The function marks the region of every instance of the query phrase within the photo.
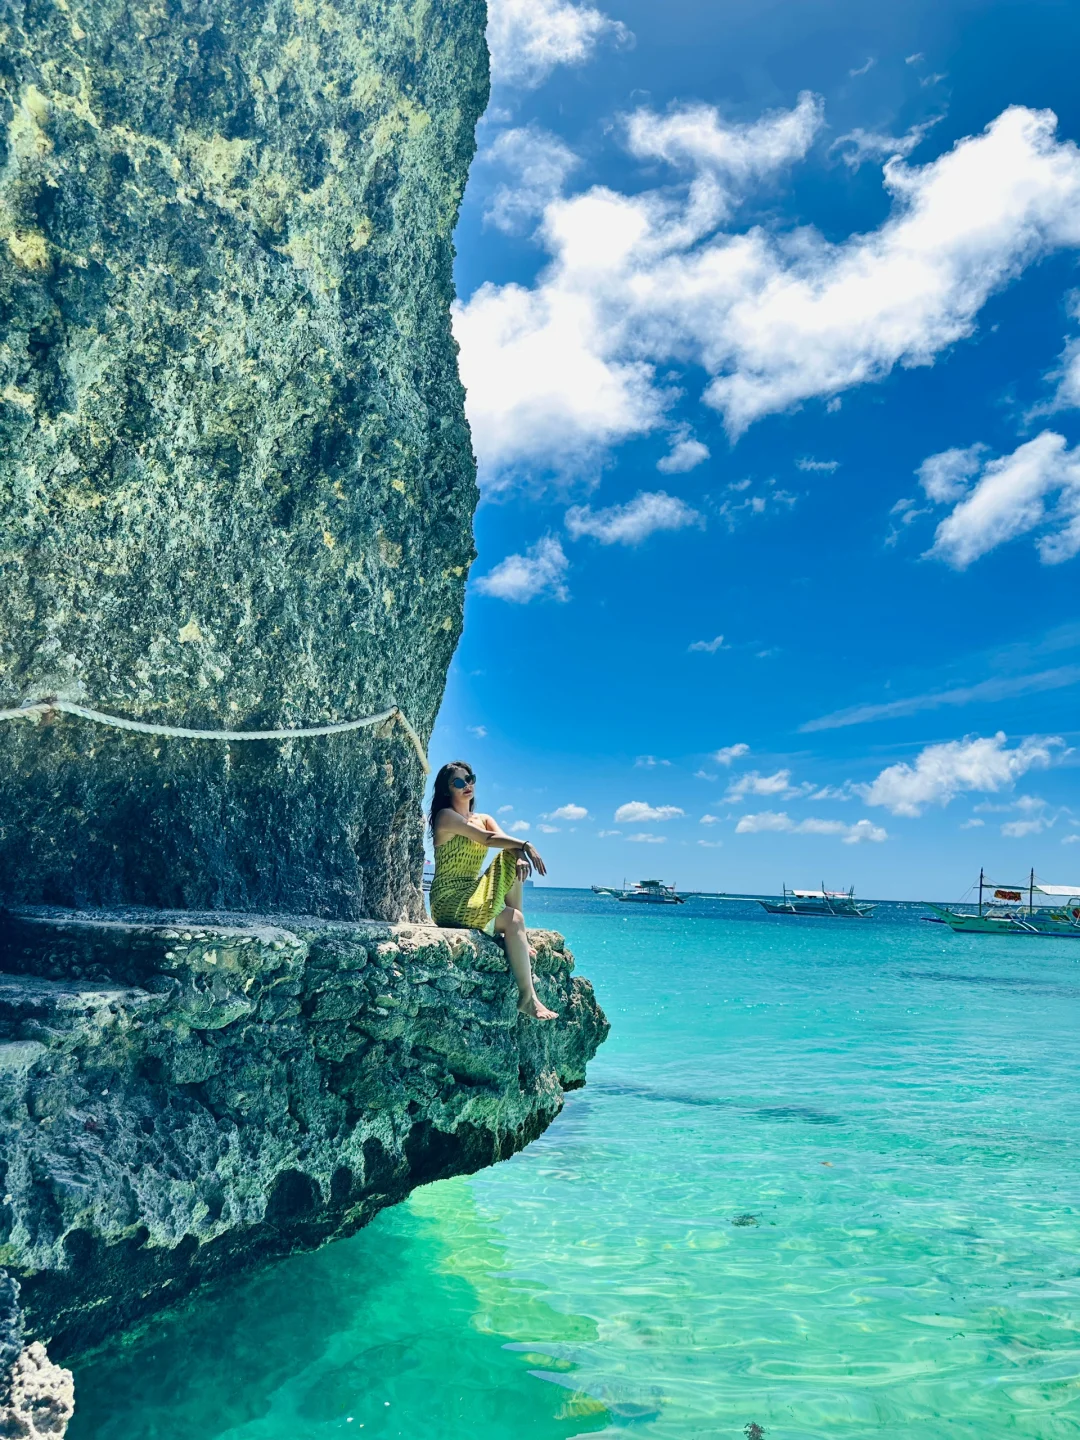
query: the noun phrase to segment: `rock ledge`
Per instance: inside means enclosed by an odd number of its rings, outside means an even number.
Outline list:
[[[136,911],[84,913],[28,908],[0,913],[0,1262],[19,1283],[26,1333],[61,1359],[77,1353],[209,1280],[353,1232],[418,1185],[506,1159],[542,1132],[561,1108],[564,1091],[583,1085],[586,1065],[609,1030],[588,981],[573,975],[573,958],[556,932],[532,931],[539,994],[561,1015],[552,1025],[525,1020],[516,1011],[516,989],[500,946],[483,934],[418,924]],[[5,1365],[33,1369],[51,1362],[12,1343]]]

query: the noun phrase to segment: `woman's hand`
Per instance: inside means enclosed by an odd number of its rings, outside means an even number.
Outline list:
[[[516,873],[518,881],[523,882],[528,879],[532,872],[532,867],[529,861],[523,856],[519,856],[516,865]]]
[[[546,867],[538,853],[530,843],[526,842],[523,847],[523,855],[529,863],[531,868],[535,868],[536,872],[541,876],[546,876]]]

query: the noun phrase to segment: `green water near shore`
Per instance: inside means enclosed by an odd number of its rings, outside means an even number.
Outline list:
[[[1050,1440],[1080,1432],[1080,942],[964,937],[919,922],[917,907],[885,906],[869,922],[791,921],[703,901],[679,910],[634,910],[578,892],[530,892],[532,919],[564,930],[614,1024],[611,1038],[552,1130],[519,1157],[482,1174],[425,1188],[356,1237],[202,1298],[78,1366],[74,1440],[321,1440],[332,1435],[487,1440],[598,1435],[680,1440],[743,1435],[755,1424],[772,1440],[886,1436]]]

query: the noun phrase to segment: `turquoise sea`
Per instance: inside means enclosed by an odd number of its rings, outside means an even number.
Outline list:
[[[627,907],[582,891],[530,890],[530,921],[563,929],[612,1020],[612,1034],[559,1120],[521,1156],[477,1176],[431,1185],[351,1240],[285,1263],[156,1321],[150,1333],[108,1348],[76,1369],[77,1413],[70,1440],[360,1440],[560,1440],[577,1435],[673,1440],[765,1435],[772,1440],[854,1440],[879,1435],[915,1440],[1080,1436],[1080,942],[959,936],[920,920],[922,906],[884,904],[869,922],[773,918],[751,905],[698,901],[679,909]]]

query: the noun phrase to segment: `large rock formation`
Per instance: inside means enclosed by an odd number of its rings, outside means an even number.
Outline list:
[[[586,1064],[607,1032],[607,1022],[557,934],[533,931],[539,992],[561,1017],[548,1025],[518,1017],[515,988],[502,950],[484,935],[422,926],[190,915],[107,918],[26,912],[5,916],[0,931],[0,1262],[21,1282],[28,1337],[61,1360],[205,1282],[251,1264],[353,1232],[418,1184],[479,1168],[513,1153],[542,1131],[561,1108],[563,1091],[584,1084]],[[20,1332],[0,1360],[0,1377],[22,1349]],[[6,1336],[0,1287],[0,1349]]]
[[[0,708],[55,695],[132,718],[195,727],[257,729],[352,719],[398,704],[427,740],[459,633],[476,482],[449,324],[453,228],[487,88],[484,0],[28,0],[0,0]],[[290,910],[331,917],[420,915],[419,763],[400,730],[246,746],[149,738],[63,718],[47,724],[0,723],[0,898],[36,903]]]
[[[258,730],[346,721],[399,705],[426,743],[459,633],[477,487],[449,323],[453,227],[488,83],[481,0],[0,0],[0,710],[54,697],[135,720],[201,729]],[[521,1019],[503,951],[486,936],[385,921],[421,917],[421,765],[399,727],[283,742],[201,742],[120,732],[54,713],[48,721],[0,721],[0,899],[15,907],[0,915],[0,1268],[0,1436],[60,1436],[71,1412],[71,1377],[55,1363],[217,1276],[352,1232],[422,1182],[475,1169],[513,1153],[548,1125],[608,1029],[559,936],[535,932],[539,993],[561,1016],[549,1025]]]

